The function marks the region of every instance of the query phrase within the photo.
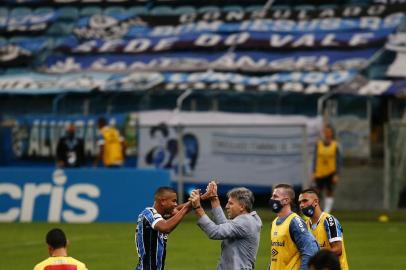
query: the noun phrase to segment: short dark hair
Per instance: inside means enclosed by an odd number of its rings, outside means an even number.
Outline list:
[[[315,270],[339,270],[341,269],[339,260],[337,255],[331,251],[326,249],[323,249],[319,251],[309,259],[308,264],[309,270],[311,266],[313,266]]]
[[[292,202],[293,203],[295,199],[295,192],[293,186],[286,184],[279,184],[275,186],[274,189],[281,188],[285,189],[286,191],[286,193],[291,200]]]
[[[311,194],[315,194],[318,199],[320,199],[320,195],[318,191],[313,188],[307,188],[309,189],[305,189],[300,192],[300,194],[306,194],[304,193]]]
[[[98,124],[99,126],[103,126],[107,125],[107,121],[105,117],[99,117],[98,120]]]
[[[54,249],[65,247],[66,247],[67,241],[65,233],[59,228],[54,228],[49,231],[46,236],[46,243]]]
[[[161,196],[165,193],[168,192],[177,194],[176,190],[171,187],[163,186],[164,187],[160,187],[155,191],[154,196],[155,200],[156,199]]]

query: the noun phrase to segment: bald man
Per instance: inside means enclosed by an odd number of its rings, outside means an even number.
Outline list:
[[[190,209],[190,202],[178,206],[177,201],[177,193],[172,187],[159,187],[154,194],[154,203],[152,207],[147,207],[139,214],[137,224],[136,233],[135,237],[139,261],[135,269],[138,270],[163,270],[164,268],[166,255],[166,245],[169,233],[174,230],[188,212]]]
[[[299,196],[299,205],[302,211],[302,213],[308,217],[307,225],[310,231],[315,237],[321,248],[330,250],[338,256],[342,270],[349,270],[344,243],[343,230],[339,221],[332,215],[322,211],[320,204],[320,199],[316,190],[312,189],[306,189],[301,192]]]

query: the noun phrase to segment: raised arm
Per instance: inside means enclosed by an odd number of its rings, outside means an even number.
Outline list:
[[[167,219],[168,220],[163,219],[159,221],[155,224],[154,229],[159,231],[163,233],[169,233],[175,229],[177,225],[181,222],[184,217],[188,212],[190,207],[190,203],[189,202],[185,204],[184,204],[182,208],[174,214],[171,218]]]
[[[201,196],[200,199],[202,200],[206,199],[210,200],[213,216],[213,221],[217,224],[221,224],[227,222],[227,218],[225,216],[220,204],[220,201],[218,197],[217,189],[217,185],[216,181],[210,181],[207,187],[206,192],[206,193]]]
[[[233,220],[229,220],[225,223],[219,224],[215,224],[207,215],[203,215],[198,221],[198,225],[210,239],[221,240],[231,238],[241,238],[247,235],[249,230],[244,226],[244,222],[242,219],[236,218]]]

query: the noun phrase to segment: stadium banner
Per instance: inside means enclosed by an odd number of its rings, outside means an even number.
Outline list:
[[[129,91],[155,89],[168,90],[183,90],[187,89],[204,90],[224,90],[247,91],[251,90],[260,91],[285,91],[300,92],[306,94],[325,93],[334,88],[337,93],[363,95],[382,95],[403,92],[404,80],[392,81],[366,80],[365,78],[358,82],[358,76],[356,72],[336,71],[334,72],[307,72],[277,73],[267,76],[251,76],[239,74],[215,72],[173,73],[145,72],[137,72],[126,74],[98,74],[92,78],[96,74],[88,73],[69,75],[42,75],[38,74],[20,75],[6,75],[0,76],[0,93],[27,94],[42,94],[70,92],[74,91],[87,92],[97,89],[103,91]]]
[[[386,44],[386,49],[397,52],[405,52],[406,50],[406,33],[404,32],[397,32],[389,36],[389,39],[387,43]]]
[[[3,44],[1,45],[0,46],[0,64],[7,64],[9,68],[11,66],[15,66],[21,64],[25,64],[33,57],[33,53],[19,46],[11,44]]]
[[[111,4],[122,4],[129,3],[144,4],[149,3],[147,2],[151,0],[2,0],[5,2],[12,4],[43,4],[47,3],[64,4],[97,4],[99,3],[104,4],[102,3]],[[191,3],[186,0],[154,0],[154,2],[165,4],[166,3],[187,3]],[[233,0],[235,1],[244,2],[244,0]]]
[[[40,52],[46,48],[48,43],[48,40],[44,38],[32,38],[30,39],[25,39],[12,42],[8,42],[0,43],[0,63],[7,64],[12,66],[20,64],[25,64],[26,66],[27,61]]]
[[[170,186],[169,172],[162,170],[110,169],[76,169],[56,170],[52,168],[27,168],[0,168],[0,222],[34,222],[38,221],[72,223],[107,222],[136,222],[137,216],[144,208],[153,204],[154,192],[159,186]]]
[[[270,50],[315,49],[331,48],[336,49],[361,48],[372,47],[382,47],[385,43],[392,31],[386,30],[380,30],[376,31],[350,32],[324,33],[291,33],[293,34],[281,33],[249,32],[229,33],[226,34],[220,33],[185,34],[171,37],[151,37],[127,39],[113,39],[109,40],[101,39],[96,39],[85,41],[81,41],[74,37],[67,38],[57,46],[56,50],[71,53],[117,53],[136,54],[150,52],[157,52],[179,50],[185,50],[214,49],[218,50],[233,47],[237,50],[242,49]]]
[[[393,89],[395,85],[393,81],[387,80],[371,80],[357,90],[357,94],[362,95],[381,95],[394,94],[398,91],[394,91]]]
[[[332,87],[349,80],[356,74],[356,71],[312,72],[282,72],[264,76],[252,76],[235,73],[214,72],[210,71],[208,72],[180,73],[160,72],[135,72],[127,74],[107,74],[81,73],[69,75],[42,75],[38,74],[10,75],[0,76],[0,93],[27,94],[52,94],[68,92],[89,92],[93,90],[106,91],[124,91],[161,90],[183,90],[191,88],[197,90],[225,90],[246,91],[250,90],[255,91],[290,91],[310,94],[317,93],[327,93]]]
[[[150,2],[150,0],[2,0],[5,2],[12,4],[19,4],[23,3],[27,4],[32,3],[48,3],[69,4],[73,4],[102,3],[112,3],[127,4],[125,3],[133,4],[131,3],[140,4],[144,4]],[[225,5],[230,4],[253,4],[264,5],[264,0],[222,0],[221,3]],[[196,2],[193,0],[154,0],[155,3],[162,4],[185,5],[190,5]],[[367,4],[379,4],[386,5],[393,4],[404,3],[404,0],[372,0]],[[211,4],[217,1],[208,1],[207,4]]]
[[[2,0],[5,2],[13,4],[20,4],[22,3],[27,4],[34,3],[32,4],[42,3],[46,3],[67,4],[87,4],[91,3],[92,4],[103,3],[120,4],[131,3],[146,4],[151,0]],[[190,0],[154,0],[154,2],[165,4],[165,3],[182,4],[182,3],[189,4],[193,1]],[[231,2],[246,3],[261,3],[261,0],[234,0]],[[228,1],[224,0],[222,1]]]
[[[310,146],[314,144],[320,129],[321,118],[313,118],[286,116],[275,116],[259,114],[208,113],[179,113],[167,111],[157,111],[140,113],[140,139],[138,163],[139,168],[160,168],[171,169],[172,179],[177,180],[182,169],[184,180],[190,183],[206,183],[212,179],[216,179],[222,184],[249,185],[265,186],[270,187],[277,183],[288,183],[294,185],[300,185],[307,182],[311,157]],[[179,155],[179,149],[184,149],[183,156]]]
[[[302,20],[332,18],[346,18],[375,16],[385,17],[398,12],[401,10],[406,10],[406,3],[400,3],[402,4],[384,5],[357,5],[337,6],[337,8],[325,6],[314,6],[314,9],[310,9],[274,8],[267,11],[261,9],[253,11],[236,10],[228,11],[215,10],[203,12],[198,12],[169,15],[140,15],[140,17],[151,25],[173,25],[198,22],[199,21],[209,21],[207,22],[218,20],[226,22],[240,22],[248,20],[265,19],[282,20],[280,19],[295,20]]]
[[[354,116],[341,116],[339,117],[335,117],[331,119],[337,136],[337,139],[342,149],[344,157],[357,158],[370,158],[370,125],[368,119],[364,119]]]
[[[106,86],[106,91],[110,89],[125,91],[131,91],[134,89],[151,89],[158,88],[168,90],[183,90],[188,89],[203,90],[212,89],[228,91],[232,89],[238,91],[254,90],[255,91],[291,91],[305,93],[324,93],[329,91],[331,87],[349,80],[356,74],[356,71],[318,72],[283,72],[265,76],[251,76],[235,73],[230,73],[210,72],[180,73],[157,73],[151,72],[149,73],[135,72],[125,75],[112,76],[110,82]]]
[[[57,20],[59,16],[56,11],[49,11],[47,12],[43,12],[39,14],[32,14],[20,15],[10,16],[12,15],[0,17],[0,33],[15,32],[37,32],[46,30],[49,26],[49,25]]]
[[[399,88],[401,89],[400,85],[401,81],[379,80],[370,80],[359,74],[357,74],[351,79],[335,88],[335,92],[339,94],[361,95],[368,96],[390,95],[398,92]]]
[[[76,36],[81,39],[108,39],[129,38],[152,37],[168,37],[186,34],[217,33],[253,32],[280,33],[331,32],[366,31],[374,31],[381,30],[394,31],[406,16],[403,12],[398,12],[385,17],[362,17],[353,19],[339,18],[312,19],[303,21],[259,19],[240,22],[224,22],[219,20],[210,22],[200,21],[193,23],[174,25],[168,25],[156,26],[150,25],[139,16],[121,15],[110,16],[104,15],[95,15],[80,19],[73,31]]]
[[[109,74],[93,73],[70,74],[64,75],[53,75],[31,72],[32,73],[3,75],[0,76],[0,93],[25,94],[56,94],[66,92],[77,92],[84,93],[93,91],[93,90],[102,88],[106,83],[110,76]]]
[[[11,129],[10,138],[1,142],[6,144],[11,143],[11,151],[3,153],[7,156],[8,164],[2,164],[9,166],[19,166],[24,165],[29,166],[54,165],[57,144],[60,138],[65,135],[67,125],[74,124],[76,128],[76,137],[83,139],[84,145],[84,149],[87,162],[87,166],[91,166],[95,156],[100,152],[97,143],[98,132],[97,123],[98,116],[93,115],[89,116],[66,116],[45,115],[41,116],[22,116],[17,118]],[[136,153],[137,149],[137,114],[115,114],[106,117],[107,121],[118,129],[126,142],[126,166],[135,166]]]
[[[357,49],[352,50],[327,50],[307,51],[303,50],[290,52],[272,52],[238,51],[233,53],[215,52],[200,52],[187,52],[133,55],[124,54],[94,55],[72,55],[68,56],[60,55],[51,55],[45,59],[44,63],[39,70],[49,73],[62,74],[84,71],[91,72],[110,72],[110,73],[143,71],[162,72],[191,72],[211,70],[216,71],[254,72],[265,72],[263,73],[290,71],[324,71],[357,70],[366,66],[371,56],[373,56],[377,49]]]

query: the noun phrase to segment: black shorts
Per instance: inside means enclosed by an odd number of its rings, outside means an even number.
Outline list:
[[[335,174],[331,174],[329,175],[324,177],[316,178],[315,181],[316,188],[320,191],[324,190],[325,189],[330,192],[333,192],[335,185],[333,182],[333,178]]]

